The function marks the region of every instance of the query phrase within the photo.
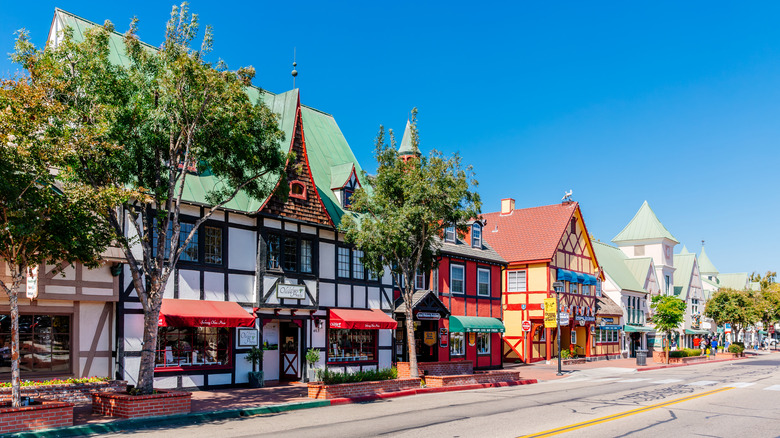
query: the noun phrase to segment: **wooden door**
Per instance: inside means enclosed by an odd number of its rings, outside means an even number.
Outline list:
[[[299,351],[300,329],[296,324],[290,323],[281,323],[280,332],[280,377],[285,380],[298,380],[300,368],[300,356]]]

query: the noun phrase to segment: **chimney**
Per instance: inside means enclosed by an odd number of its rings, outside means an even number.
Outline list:
[[[515,207],[515,200],[511,198],[506,198],[501,200],[501,214],[511,214],[513,211]]]

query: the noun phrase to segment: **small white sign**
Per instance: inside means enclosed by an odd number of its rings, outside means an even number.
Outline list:
[[[38,294],[38,266],[37,266],[27,269],[26,288],[26,297],[29,299],[35,299]]]
[[[418,312],[416,315],[418,320],[439,320],[441,317],[441,315],[437,313],[429,312]]]
[[[258,345],[258,330],[251,328],[237,328],[238,336],[238,347],[252,347]]]
[[[281,283],[277,285],[277,298],[282,298],[302,300],[306,298],[306,290],[304,285],[281,284]]]

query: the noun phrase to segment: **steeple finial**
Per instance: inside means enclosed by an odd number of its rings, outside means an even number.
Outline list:
[[[291,73],[291,74],[293,78],[293,89],[295,89],[295,80],[298,74],[298,72],[296,69],[297,65],[296,58],[296,48],[294,48],[294,56],[293,69]]]

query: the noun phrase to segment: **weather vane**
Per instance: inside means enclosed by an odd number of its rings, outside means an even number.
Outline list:
[[[295,89],[295,80],[297,76],[298,73],[296,69],[297,65],[296,58],[296,49],[294,46],[294,56],[293,69],[291,73],[291,74],[293,78],[293,89]]]

